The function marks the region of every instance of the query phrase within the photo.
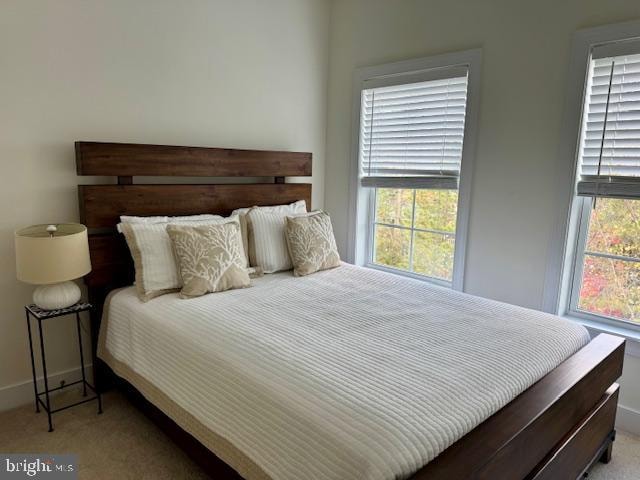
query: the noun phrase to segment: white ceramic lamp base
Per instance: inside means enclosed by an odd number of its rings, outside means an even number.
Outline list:
[[[79,301],[81,297],[81,290],[75,282],[69,281],[58,283],[38,286],[34,292],[33,297],[34,303],[39,307],[46,310],[52,310],[65,308],[73,305]]]

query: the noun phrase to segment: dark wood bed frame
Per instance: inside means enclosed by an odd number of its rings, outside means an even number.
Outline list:
[[[110,290],[133,283],[133,267],[124,239],[114,231],[120,215],[184,215],[204,213],[229,214],[233,209],[246,206],[282,204],[304,199],[311,205],[311,183],[285,183],[285,177],[311,177],[313,157],[308,153],[89,142],[76,142],[77,175],[117,177],[117,185],[78,185],[81,221],[88,227],[92,271],[85,279],[90,301],[96,306],[92,318],[94,353],[104,299]],[[616,380],[621,376],[624,353],[624,340],[603,333],[412,476],[413,480],[450,480],[463,479],[512,480],[581,479],[597,459],[607,462],[611,456],[618,391]],[[115,380],[145,412],[209,473],[216,478],[239,478],[236,473],[162,412],[145,400],[135,388],[115,376],[103,362],[98,360],[93,363],[97,386],[103,391]],[[261,177],[256,182],[231,184],[133,184],[135,176],[208,177]]]

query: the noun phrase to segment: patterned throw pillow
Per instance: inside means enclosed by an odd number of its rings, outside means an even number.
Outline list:
[[[333,268],[340,265],[340,261],[329,215],[324,212],[312,213],[314,214],[291,217],[286,218],[286,238],[294,269],[294,276],[304,276],[322,270]]]
[[[173,244],[183,285],[180,295],[183,298],[197,297],[211,292],[218,292],[231,289],[248,287],[250,283],[249,275],[245,267],[246,261],[243,252],[240,228],[238,222],[232,222],[224,224],[193,227],[178,225],[168,225],[167,230]]]
[[[215,215],[197,215],[185,217],[155,217],[148,221],[124,221],[118,225],[119,230],[124,234],[134,262],[135,270],[135,284],[139,298],[144,302],[163,294],[179,291],[182,285],[171,241],[166,229],[168,224],[178,224],[186,226],[204,226],[232,222],[239,224],[238,217],[223,217]]]

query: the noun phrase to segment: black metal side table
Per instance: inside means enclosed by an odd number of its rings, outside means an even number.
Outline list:
[[[40,405],[47,412],[49,428],[49,432],[53,432],[52,419],[52,414],[96,399],[98,403],[98,414],[102,414],[102,402],[100,394],[86,379],[82,341],[80,313],[91,309],[92,305],[88,303],[78,303],[67,308],[54,310],[44,310],[34,304],[26,305],[25,310],[28,329],[35,399],[36,412],[40,412]],[[48,382],[42,322],[44,320],[72,314],[76,315],[76,320],[81,367],[82,379],[74,382],[50,389]],[[55,409],[51,409],[50,393],[59,390],[72,386],[81,383],[83,387],[83,396],[87,397],[87,387],[93,391],[94,395],[77,402]],[[35,318],[38,322],[41,358],[45,391],[39,392],[38,387],[31,326],[31,317]],[[45,395],[45,402],[40,398]]]

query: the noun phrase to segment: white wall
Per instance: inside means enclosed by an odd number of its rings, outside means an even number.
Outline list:
[[[313,151],[314,155],[314,207],[324,206],[331,212],[340,249],[346,246],[351,105],[351,77],[356,67],[478,47],[484,48],[478,149],[473,187],[466,279],[468,292],[535,308],[541,305],[547,244],[554,220],[553,179],[565,90],[570,39],[576,29],[640,17],[640,4],[635,0],[542,0],[535,2],[504,0],[335,0],[329,23],[329,0],[109,0],[4,0],[0,5],[0,336],[0,408],[30,396],[30,369],[22,306],[29,301],[32,288],[15,281],[13,230],[28,224],[78,219],[73,141],[81,139]],[[76,367],[72,324],[56,320],[47,329],[50,371],[63,372]],[[628,357],[623,378],[622,404],[640,412],[640,359]],[[328,33],[331,37],[328,118],[326,113]],[[325,156],[325,124],[328,136]]]
[[[25,392],[30,395],[30,368],[23,305],[29,302],[32,288],[15,280],[13,230],[29,224],[78,220],[75,165],[73,145],[74,140],[93,140],[309,151],[314,155],[313,207],[322,207],[324,196],[324,173],[329,14],[329,0],[108,0],[6,0],[0,3],[0,284],[0,408],[19,402]],[[74,331],[69,320],[55,319],[47,324],[48,366],[52,373],[77,367]]]
[[[483,59],[478,144],[473,182],[464,290],[470,293],[534,308],[541,308],[549,239],[556,219],[555,173],[566,88],[571,38],[576,29],[640,18],[640,3],[636,0],[542,0],[536,1],[478,0],[337,0],[332,11],[325,208],[331,213],[338,243],[342,252],[346,251],[348,190],[351,135],[352,76],[355,68],[479,47],[483,48]],[[626,364],[621,403],[640,411],[640,362],[630,357]]]

